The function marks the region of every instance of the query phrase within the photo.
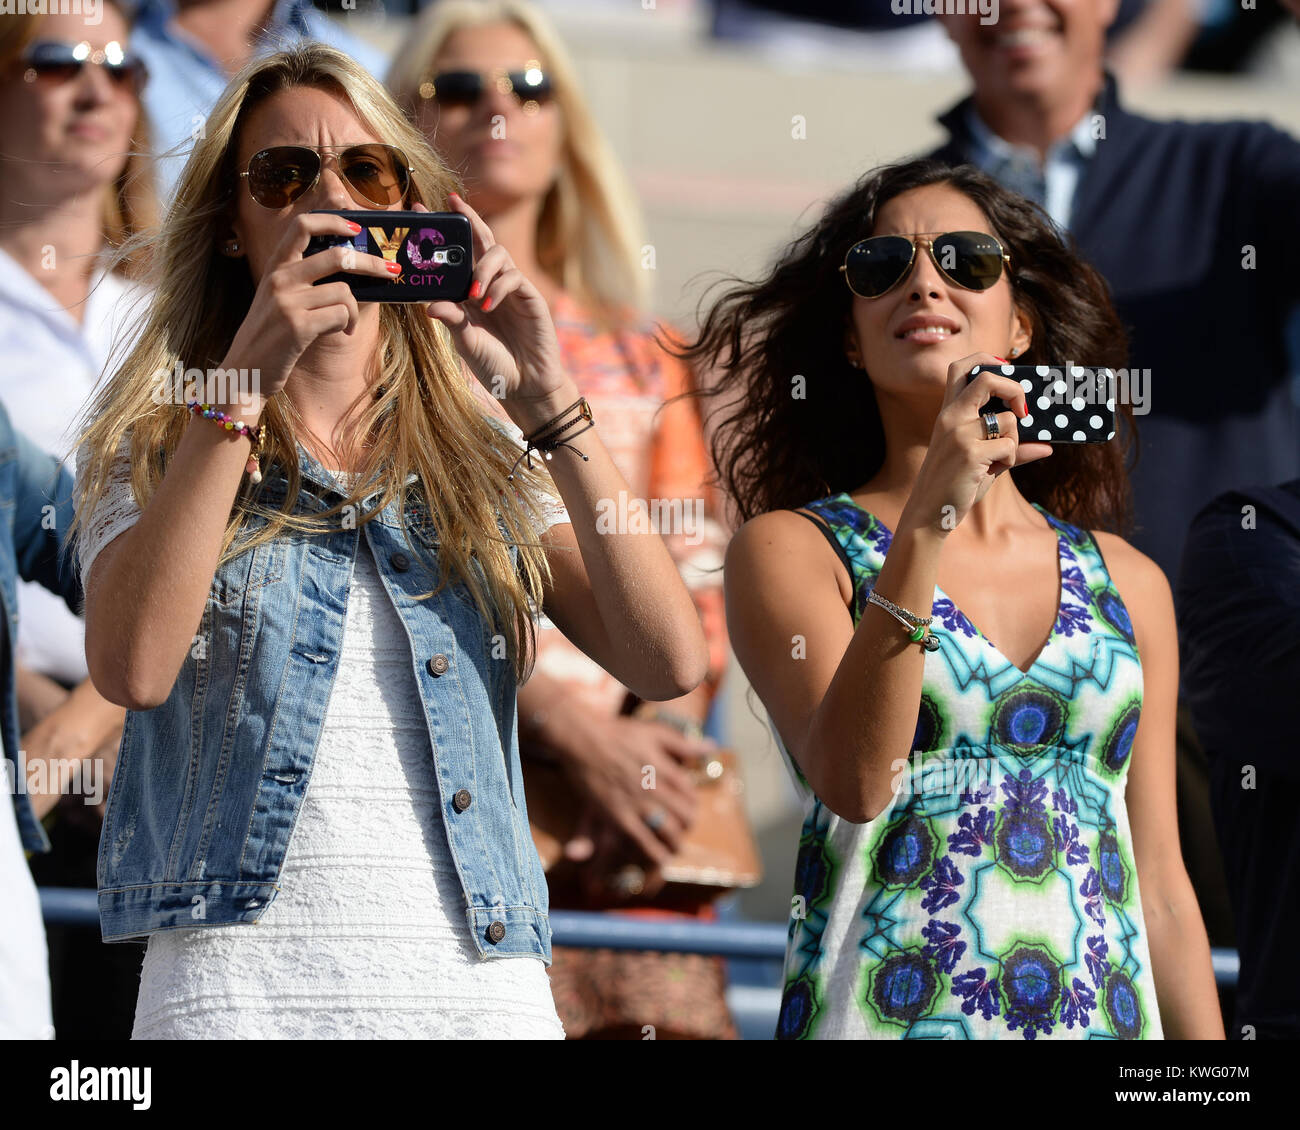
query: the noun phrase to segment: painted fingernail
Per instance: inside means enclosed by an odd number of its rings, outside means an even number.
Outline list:
[[[481,285],[479,281],[475,279],[469,291],[469,297],[473,298],[477,298],[481,291]]]
[[[481,308],[484,312],[488,311],[492,305],[493,300],[489,297],[483,301]]]
[[[399,274],[401,271],[401,265],[395,262],[386,262],[385,266],[388,271],[393,274]]]
[[[358,233],[362,230],[361,225],[356,223],[352,221],[345,221],[349,227],[354,233]]]
[[[1006,363],[1008,359],[1000,357],[996,357],[997,360]]]

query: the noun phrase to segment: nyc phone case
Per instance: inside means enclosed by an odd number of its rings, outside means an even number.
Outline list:
[[[966,377],[968,382],[981,372],[988,371],[1017,380],[1025,391],[1029,415],[1017,420],[1020,440],[1056,443],[1106,443],[1115,436],[1115,380],[1113,370],[1064,364],[1015,366],[1010,364],[977,364]],[[1001,398],[993,397],[980,410],[1001,412],[1009,410]]]
[[[390,303],[400,302],[463,301],[468,297],[473,265],[471,231],[468,218],[458,213],[345,210],[317,210],[322,213],[338,215],[360,225],[361,231],[355,235],[313,236],[304,252],[304,257],[334,246],[348,245],[365,254],[378,255],[403,267],[391,280],[366,275],[352,275],[342,272],[323,278],[317,284],[346,281],[357,300]]]

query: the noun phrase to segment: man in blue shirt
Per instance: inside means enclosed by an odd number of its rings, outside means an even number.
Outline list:
[[[169,198],[194,140],[201,135],[205,120],[232,76],[252,58],[276,51],[306,38],[340,48],[382,81],[389,63],[383,53],[347,33],[342,26],[313,7],[309,0],[139,0],[130,45],[144,59],[150,76],[144,95],[158,161],[158,188],[163,201]]]
[[[1106,29],[1115,17],[1118,0],[1002,0],[996,25],[957,15],[942,17],[974,82],[974,94],[938,118],[952,136],[934,155],[952,164],[970,162],[1041,204],[1106,278],[1130,338],[1130,385],[1147,398],[1134,401],[1140,456],[1132,471],[1136,524],[1130,540],[1175,581],[1190,520],[1210,499],[1235,486],[1295,479],[1300,473],[1300,406],[1294,390],[1287,334],[1300,298],[1300,141],[1265,123],[1156,121],[1130,113],[1118,101],[1115,78],[1102,68]],[[1213,945],[1232,944],[1232,922],[1209,810],[1206,761],[1185,705],[1179,706],[1178,793],[1180,840]]]

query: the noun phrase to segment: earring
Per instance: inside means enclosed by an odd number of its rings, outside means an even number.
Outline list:
[[[237,239],[232,239],[225,242],[225,251],[230,254],[235,254],[241,249]]]
[[[1014,358],[1019,355],[1020,351],[1019,348],[1012,348],[1009,353],[1010,358]]]

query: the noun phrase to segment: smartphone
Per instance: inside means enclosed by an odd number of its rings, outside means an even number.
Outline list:
[[[338,245],[350,246],[360,253],[375,255],[399,264],[403,270],[390,279],[340,272],[318,280],[317,285],[339,281],[346,282],[357,300],[382,303],[427,302],[443,299],[458,302],[467,299],[473,270],[471,229],[467,217],[458,213],[366,210],[317,210],[317,214],[336,214],[361,226],[361,231],[354,235],[324,235],[311,237],[303,257]]]
[[[1115,436],[1115,376],[1109,368],[1079,366],[1069,362],[1051,365],[976,364],[967,376],[968,383],[981,372],[988,371],[1016,380],[1025,391],[1028,414],[1017,421],[1020,440],[1056,443],[1106,443]],[[1001,398],[993,397],[981,409],[981,413],[1009,411]]]

